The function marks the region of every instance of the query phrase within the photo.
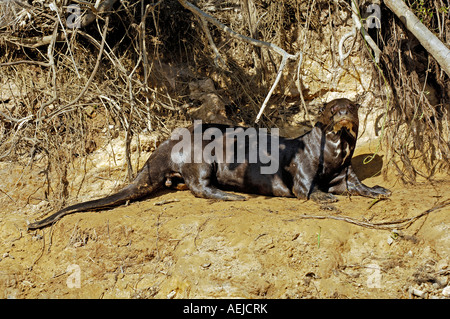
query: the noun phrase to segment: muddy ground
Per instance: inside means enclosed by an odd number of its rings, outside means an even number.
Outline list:
[[[299,219],[299,215],[341,216],[371,223],[395,220],[415,216],[450,198],[450,180],[445,175],[434,183],[420,182],[416,185],[402,185],[393,174],[387,181],[377,173],[382,165],[382,156],[367,165],[361,165],[362,159],[373,152],[374,146],[358,146],[354,159],[360,178],[369,185],[381,184],[394,192],[390,199],[373,204],[373,199],[339,196],[339,202],[330,210],[309,201],[251,195],[243,202],[222,202],[196,198],[188,191],[162,191],[150,198],[106,211],[74,214],[64,218],[51,228],[35,231],[26,231],[26,221],[33,221],[51,212],[51,207],[43,198],[43,177],[37,169],[4,162],[0,163],[0,252],[0,298],[285,298],[444,298],[449,295],[450,251],[450,206],[432,212],[415,221],[410,227],[398,231],[373,229],[339,220],[327,219]],[[99,150],[94,153],[87,162],[74,164],[68,176],[70,196],[68,204],[110,193],[124,182],[124,165],[115,166],[121,159],[116,157],[113,162]]]

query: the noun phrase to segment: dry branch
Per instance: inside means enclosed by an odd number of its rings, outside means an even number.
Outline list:
[[[371,47],[374,53],[376,63],[379,63],[380,59],[381,50],[379,49],[377,45],[374,41],[368,34],[361,22],[359,18],[359,10],[356,5],[356,0],[352,0],[352,18],[357,30],[359,30],[367,44]]]
[[[217,47],[214,42],[210,32],[208,28],[208,25],[206,20],[204,17],[200,17],[202,27],[207,37],[211,47],[213,50],[215,54],[215,58],[214,59],[216,66],[218,66],[218,59],[225,67],[225,62],[222,57]]]
[[[39,116],[37,117],[36,121],[40,121],[43,119],[47,119],[62,113],[65,110],[77,103],[80,99],[85,93],[89,87],[98,70],[103,53],[106,40],[106,34],[108,29],[109,21],[109,17],[106,17],[103,31],[102,36],[102,40],[94,69],[85,85],[82,90],[74,100],[73,100],[63,107],[48,115],[43,117]],[[50,104],[49,102],[45,104]]]
[[[41,106],[37,114],[37,118],[40,119],[44,108],[53,103],[57,100],[57,96],[56,79],[57,74],[55,65],[54,56],[54,48],[58,32],[57,22],[55,22],[54,30],[53,32],[52,39],[47,49],[47,54],[49,61],[48,63],[52,70],[52,83],[54,91],[54,93],[52,99],[41,105]]]
[[[293,55],[288,53],[284,50],[276,45],[272,43],[258,40],[239,34],[210,15],[201,10],[188,1],[182,0],[178,0],[181,5],[196,15],[199,16],[202,21],[206,20],[214,25],[234,38],[241,40],[250,44],[256,46],[263,48],[267,48],[281,55],[282,59],[276,78],[264,101],[256,118],[254,123],[258,123],[259,120],[271,96],[281,77],[282,72],[288,60],[297,60],[300,56],[300,62],[302,58],[302,52],[299,51],[297,54]]]
[[[80,22],[80,26],[83,27],[87,26],[93,22],[98,16],[101,13],[107,12],[111,10],[113,6],[117,1],[118,0],[107,0],[103,1],[99,4],[97,8],[96,7],[85,2],[86,1],[72,0],[75,2],[82,4],[89,4],[90,8],[87,13],[83,16]]]
[[[49,45],[53,38],[53,35],[47,35],[45,36],[41,36],[26,38],[15,37],[13,36],[3,37],[4,40],[11,43],[21,46],[29,48],[37,48],[42,46]],[[65,38],[64,34],[58,34],[57,37],[57,41],[61,41],[66,39]]]
[[[350,37],[355,38],[358,29],[366,42],[372,49],[374,53],[375,62],[379,64],[381,51],[377,45],[367,32],[364,27],[361,23],[359,16],[359,10],[356,1],[358,0],[351,0],[352,19],[354,24],[352,31],[344,35],[341,39],[339,43],[339,55],[341,67],[343,65],[343,61],[349,56],[352,48],[347,52],[343,54],[343,45],[346,39]]]
[[[296,221],[302,219],[330,219],[335,220],[342,221],[363,227],[375,229],[393,230],[394,229],[403,229],[408,227],[417,220],[427,215],[432,212],[439,210],[445,207],[450,205],[450,198],[444,201],[437,204],[431,208],[413,217],[390,221],[375,222],[373,223],[355,219],[350,217],[344,216],[322,215],[300,215],[293,219],[285,220],[286,221]]]

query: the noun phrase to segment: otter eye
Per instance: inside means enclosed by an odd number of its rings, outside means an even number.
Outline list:
[[[337,112],[338,110],[338,106],[336,105],[335,107],[334,105],[331,109],[331,111],[333,114]]]

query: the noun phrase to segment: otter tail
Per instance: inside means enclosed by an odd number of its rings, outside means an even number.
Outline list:
[[[108,196],[95,200],[84,202],[69,206],[53,214],[46,218],[28,225],[28,229],[32,230],[48,226],[54,223],[66,215],[79,212],[99,210],[110,208],[123,204],[130,200],[135,200],[150,194],[159,188],[164,184],[164,172],[158,172],[152,176],[151,172],[149,168],[148,161],[143,169],[139,172],[137,177],[132,183],[113,195]]]

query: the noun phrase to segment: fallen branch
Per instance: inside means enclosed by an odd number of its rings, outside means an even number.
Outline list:
[[[281,55],[282,59],[276,78],[264,101],[256,118],[254,123],[258,123],[259,120],[273,92],[281,77],[282,72],[288,60],[293,60],[302,59],[302,52],[299,51],[297,54],[293,55],[288,53],[284,50],[276,45],[272,43],[267,42],[254,39],[240,34],[236,32],[216,19],[212,16],[206,13],[195,6],[191,3],[185,0],[178,0],[181,5],[196,15],[200,17],[201,20],[206,21],[211,23],[217,27],[221,30],[227,33],[232,37],[243,41],[255,46],[263,48],[267,48]]]
[[[396,14],[411,33],[418,39],[421,44],[436,60],[449,77],[450,75],[450,51],[445,44],[444,44],[424,25],[420,21],[402,0],[384,0],[386,6]]]
[[[302,219],[329,219],[342,221],[363,227],[375,229],[383,229],[388,230],[399,229],[403,229],[408,227],[417,220],[422,217],[427,215],[432,212],[443,208],[450,205],[450,199],[448,199],[415,216],[414,217],[391,221],[385,221],[372,223],[359,220],[350,217],[344,216],[322,215],[300,215],[293,219],[284,220],[288,222],[295,221]]]

